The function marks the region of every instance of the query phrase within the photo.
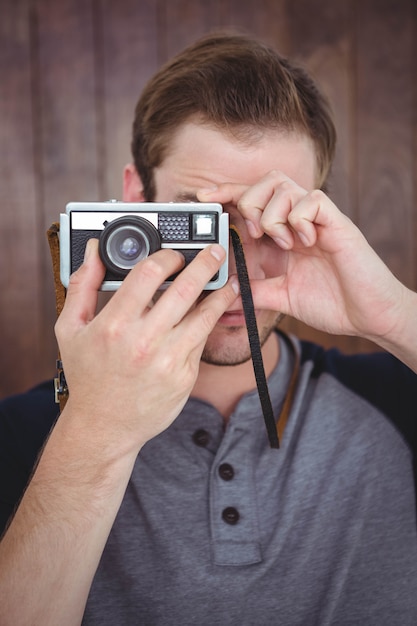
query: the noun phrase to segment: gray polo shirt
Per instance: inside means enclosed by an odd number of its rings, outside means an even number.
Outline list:
[[[417,381],[388,355],[359,359],[327,354],[296,342],[302,365],[291,413],[279,451],[269,447],[257,392],[248,393],[237,406],[224,432],[222,416],[210,405],[192,398],[172,426],[145,446],[137,460],[127,491],[107,544],[91,590],[83,624],[106,626],[148,625],[193,626],[342,625],[408,626],[417,625],[417,542],[412,453],[401,426],[402,414],[397,419],[395,398],[385,390],[393,382],[393,393],[403,393],[407,407]],[[281,359],[268,382],[276,415],[281,411],[295,356],[281,337]],[[369,399],[362,391],[369,388]]]

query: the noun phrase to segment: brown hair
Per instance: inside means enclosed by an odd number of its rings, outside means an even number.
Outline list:
[[[153,177],[153,169],[162,163],[172,138],[179,126],[194,116],[239,138],[250,138],[251,133],[267,129],[279,129],[304,133],[312,139],[316,150],[319,187],[324,184],[334,155],[336,135],[328,103],[311,78],[305,71],[263,43],[245,36],[232,34],[212,34],[199,40],[179,54],[161,68],[147,84],[136,106],[133,128],[132,151],[135,166],[142,180],[146,200],[153,200],[155,193]]]

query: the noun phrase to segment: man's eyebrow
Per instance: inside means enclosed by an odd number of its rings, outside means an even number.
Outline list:
[[[199,201],[195,193],[189,192],[184,192],[179,192],[175,195],[174,200],[174,202],[199,202]]]

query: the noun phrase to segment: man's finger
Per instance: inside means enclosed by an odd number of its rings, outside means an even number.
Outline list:
[[[181,343],[187,346],[187,351],[191,352],[196,348],[204,345],[207,340],[208,335],[212,332],[220,317],[236,300],[239,294],[239,285],[237,277],[233,275],[224,287],[211,293],[198,304],[193,311],[190,312],[182,325],[177,327],[182,334],[183,338]]]
[[[176,278],[172,284],[160,298],[152,309],[150,316],[153,326],[160,332],[165,332],[168,323],[171,328],[179,323],[195,303],[203,291],[205,286],[214,276],[226,258],[226,252],[220,245],[216,244],[207,247],[200,252],[197,256]]]
[[[98,249],[98,239],[90,239],[87,244],[83,263],[79,269],[71,275],[67,291],[65,305],[58,321],[62,318],[67,326],[72,326],[71,321],[77,325],[81,323],[87,323],[94,318],[97,306],[98,291],[103,280],[105,272],[105,269],[99,258]]]
[[[121,286],[107,305],[105,311],[111,316],[121,316],[139,318],[148,306],[157,291],[164,282],[172,275],[181,270],[184,265],[184,256],[171,248],[157,251],[135,265],[123,281]]]

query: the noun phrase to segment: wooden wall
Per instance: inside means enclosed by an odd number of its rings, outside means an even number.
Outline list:
[[[337,204],[359,224],[376,250],[399,277],[411,287],[416,288],[417,182],[417,69],[416,46],[417,22],[416,0],[170,0],[0,0],[0,205],[0,397],[20,391],[54,373],[56,352],[53,328],[55,315],[50,260],[44,232],[69,200],[121,198],[121,168],[130,159],[129,142],[132,111],[143,84],[160,64],[198,36],[217,28],[236,27],[275,45],[281,52],[296,56],[314,73],[335,106],[339,145],[330,191]],[[328,345],[335,344],[349,351],[370,347],[355,339],[319,337]],[[305,336],[319,336],[289,320],[287,326]]]

